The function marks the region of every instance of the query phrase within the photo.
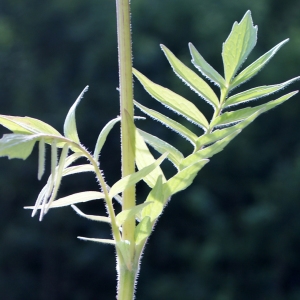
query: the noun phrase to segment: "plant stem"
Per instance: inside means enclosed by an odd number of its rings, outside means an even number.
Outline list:
[[[131,43],[130,12],[130,5],[129,0],[116,0],[117,20],[118,44],[119,68],[119,81],[120,103],[121,129],[121,141],[122,163],[122,178],[135,172],[135,133],[133,123],[133,114],[134,116],[133,101],[132,58]],[[136,273],[135,268],[128,269],[119,251],[117,251],[118,259],[118,274],[119,278],[118,289],[118,300],[133,300],[134,288]],[[130,242],[130,256],[132,262],[134,258],[135,240],[134,242],[135,220],[134,216],[125,222],[122,227],[122,239]],[[126,189],[123,193],[123,197],[122,210],[128,209],[135,206],[135,186]]]

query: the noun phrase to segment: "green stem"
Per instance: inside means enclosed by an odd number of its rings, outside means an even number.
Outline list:
[[[118,44],[119,66],[119,81],[120,103],[121,129],[122,172],[122,178],[135,172],[135,133],[133,123],[134,110],[133,105],[132,55],[131,46],[130,10],[130,5],[129,0],[116,0],[117,20]],[[136,274],[136,268],[131,264],[132,268],[128,269],[120,252],[121,251],[117,251],[119,284],[118,282],[118,300],[132,300],[134,296],[134,289]],[[122,239],[130,243],[129,255],[132,263],[134,259],[135,243],[134,239],[135,223],[134,216],[125,221],[122,227]],[[135,186],[126,189],[123,193],[123,197],[122,210],[129,209],[135,206]]]

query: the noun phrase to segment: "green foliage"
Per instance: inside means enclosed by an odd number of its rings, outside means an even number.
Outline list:
[[[109,223],[113,231],[113,239],[100,239],[80,237],[79,239],[115,245],[121,255],[128,269],[132,270],[131,244],[126,240],[120,238],[116,231],[121,231],[124,222],[133,217],[139,222],[134,233],[136,255],[135,259],[138,264],[142,250],[158,218],[163,211],[170,197],[191,185],[198,172],[208,163],[208,159],[218,153],[246,127],[264,112],[284,102],[297,93],[289,93],[275,100],[253,107],[231,110],[234,106],[269,95],[282,89],[300,78],[297,77],[280,84],[256,87],[230,96],[231,91],[239,85],[247,81],[259,72],[287,40],[283,41],[239,73],[237,73],[256,43],[257,27],[253,26],[251,15],[249,10],[240,23],[235,23],[229,36],[223,45],[222,55],[224,67],[224,78],[210,64],[208,64],[192,44],[189,44],[193,64],[206,78],[220,86],[220,94],[219,98],[209,84],[183,63],[165,46],[161,46],[173,70],[180,79],[214,108],[214,114],[209,122],[206,117],[192,102],[166,88],[152,82],[135,69],[134,73],[149,94],[161,103],[203,129],[204,133],[199,136],[190,129],[167,116],[136,102],[136,106],[153,119],[157,120],[189,141],[194,147],[194,151],[185,157],[176,147],[155,136],[140,129],[136,129],[135,144],[136,163],[138,171],[115,182],[110,188],[104,181],[103,171],[100,167],[99,156],[111,130],[121,119],[118,117],[108,122],[99,134],[92,156],[81,143],[77,130],[75,115],[75,110],[87,88],[85,88],[70,109],[64,124],[64,137],[50,125],[32,118],[5,116],[0,116],[0,124],[14,132],[3,136],[0,142],[0,156],[25,159],[31,154],[35,143],[39,143],[39,156],[38,179],[42,178],[45,170],[46,144],[51,145],[51,173],[46,184],[41,191],[34,206],[25,207],[33,210],[32,216],[40,209],[40,221],[50,208],[70,206],[81,216],[91,220]],[[85,172],[94,172],[103,192],[93,191],[85,191],[56,199],[61,181],[65,176]],[[118,199],[122,204],[122,199],[118,194],[142,180],[152,189],[143,203],[116,214],[112,208],[112,198]],[[73,205],[103,198],[108,208],[108,217],[85,214]],[[167,157],[176,168],[176,174],[167,179],[160,164]],[[163,156],[156,160],[149,149],[147,143]],[[73,165],[80,157],[88,160],[89,164]],[[134,146],[133,140],[130,147]]]

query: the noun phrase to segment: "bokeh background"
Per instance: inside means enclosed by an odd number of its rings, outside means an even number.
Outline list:
[[[175,195],[160,219],[144,254],[137,291],[137,299],[148,300],[182,299],[235,300],[300,300],[300,140],[299,130],[300,98],[296,96],[283,105],[263,115],[237,137],[224,151],[212,158],[211,162],[200,172],[193,185],[184,192]],[[44,120],[61,131],[66,113],[84,87],[90,84],[90,89],[77,110],[78,131],[82,142],[92,151],[100,129],[112,118],[118,115],[118,87],[115,3],[111,0],[0,0],[0,114],[30,116]],[[104,224],[93,223],[75,215],[71,208],[50,211],[43,222],[30,218],[30,211],[23,210],[23,206],[33,204],[46,179],[37,182],[37,149],[26,161],[1,159],[0,166],[0,300],[33,299],[50,300],[115,299],[115,255],[112,247],[79,241],[75,236],[110,237],[109,227]],[[213,111],[174,75],[158,44],[163,43],[182,60],[191,66],[187,43],[192,42],[200,52],[218,71],[222,73],[221,48],[230,31],[234,21],[239,21],[249,8],[252,12],[254,23],[258,25],[258,44],[246,62],[248,64],[287,37],[291,39],[272,60],[270,64],[242,88],[278,83],[300,75],[300,2],[296,0],[238,0],[132,0],[132,21],[134,66],[154,81],[174,90],[196,103],[209,117]],[[119,130],[116,125],[103,151],[103,166],[108,183],[116,182],[120,174]],[[93,175],[65,178],[60,189],[60,196],[97,187]],[[139,121],[143,127],[153,131],[161,137],[167,139],[185,153],[191,150],[189,144],[159,124],[151,121]],[[145,105],[165,112],[136,82],[135,98]],[[80,206],[87,213],[104,213],[103,202],[97,202]],[[146,196],[144,186],[138,185],[139,201]],[[298,82],[284,91],[299,89]],[[172,174],[172,168],[166,164],[167,173]],[[187,122],[169,113],[180,122]]]

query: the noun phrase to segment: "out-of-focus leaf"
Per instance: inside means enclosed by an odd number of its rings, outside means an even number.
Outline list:
[[[240,130],[236,130],[236,131],[229,135],[225,138],[221,140],[218,141],[212,145],[207,147],[192,154],[185,158],[182,162],[179,169],[183,169],[196,162],[202,159],[206,159],[211,157],[216,154],[222,151],[226,145],[242,131]]]
[[[77,238],[84,241],[90,241],[100,243],[114,245],[116,245],[116,242],[114,240],[108,239],[104,239],[90,238],[78,236]]]
[[[136,164],[139,170],[141,170],[145,167],[148,166],[156,161],[155,159],[149,150],[144,140],[139,133],[137,128],[135,132],[136,134],[135,140],[136,144],[136,153],[135,157],[136,161]],[[149,187],[153,188],[156,183],[158,177],[162,175],[162,182],[166,182],[165,176],[164,175],[159,165],[157,168],[156,168],[151,172],[147,175],[143,177],[143,181],[147,183]]]
[[[161,164],[163,160],[167,157],[168,153],[165,153],[153,163],[130,175],[124,177],[115,183],[111,188],[109,192],[110,197],[112,198],[117,194],[122,192],[127,188],[135,184],[141,180],[150,173],[157,167]]]
[[[150,145],[161,154],[168,152],[169,153],[167,157],[174,165],[178,170],[178,168],[180,163],[183,159],[184,157],[181,152],[171,145],[155,136],[154,136],[139,129],[138,130],[139,132],[145,141],[147,143]]]
[[[77,131],[76,121],[75,114],[76,108],[79,103],[83,97],[84,93],[88,90],[88,86],[86,86],[74,103],[71,107],[66,117],[64,124],[64,135],[71,140],[79,144],[80,143]]]
[[[136,216],[144,208],[150,204],[152,204],[149,202],[144,202],[144,203],[137,205],[129,209],[124,210],[119,213],[116,217],[116,222],[117,226],[122,226],[125,221],[129,218]]]
[[[113,119],[107,123],[100,133],[97,140],[94,152],[94,158],[97,162],[100,153],[104,144],[106,140],[107,136],[115,124],[119,122],[121,119],[122,118],[118,117],[114,119]]]
[[[225,81],[223,77],[209,64],[205,61],[205,60],[197,50],[192,43],[189,43],[189,47],[192,58],[192,62],[195,66],[202,74],[204,76],[215,83],[222,88],[223,87],[225,87]]]
[[[232,89],[247,81],[257,74],[270,60],[283,45],[288,42],[289,39],[286,39],[274,47],[255,61],[238,74],[233,80],[230,86],[230,89]]]
[[[44,138],[40,138],[42,139],[39,142],[39,152],[38,157],[39,155],[38,164],[38,179],[39,181],[42,177],[44,173],[45,169],[45,142]]]
[[[25,160],[31,153],[33,149],[35,142],[42,137],[38,134],[34,135],[14,134],[5,134],[0,141],[0,157],[6,156],[10,159],[17,158],[23,159]]]
[[[151,117],[156,120],[160,122],[167,127],[173,130],[182,136],[189,141],[190,141],[194,146],[197,139],[197,136],[191,131],[187,128],[181,124],[156,111],[148,108],[135,101],[134,102],[134,103],[138,108]]]
[[[231,31],[228,37],[223,45],[222,55],[224,67],[225,77],[226,83],[229,85],[232,79],[236,73],[256,44],[257,38],[257,26],[253,26],[253,23],[250,11],[247,11],[240,23],[235,22]]]
[[[262,109],[264,109],[264,111],[267,111],[286,101],[297,93],[298,93],[298,91],[294,91],[294,92],[289,93],[277,99],[255,107],[250,107],[231,112],[226,112],[214,119],[211,125],[212,127],[234,123],[245,119],[254,113]]]
[[[219,101],[217,96],[208,84],[200,77],[193,71],[180,61],[168,48],[163,45],[160,45],[167,58],[173,70],[184,83],[185,83],[194,91],[210,104],[216,109],[219,105]]]
[[[300,79],[300,76],[294,78],[280,84],[266,86],[262,86],[251,89],[234,95],[228,98],[225,103],[224,108],[227,107],[254,100],[262,97],[267,96],[284,88],[295,81]]]
[[[164,199],[168,199],[170,196],[178,192],[187,188],[193,181],[197,174],[209,161],[208,159],[204,159],[206,160],[201,160],[191,165],[179,172],[167,181],[163,186],[164,195]]]
[[[146,77],[135,69],[133,71],[134,74],[144,87],[147,92],[154,98],[163,104],[167,107],[182,115],[192,122],[199,126],[205,130],[207,129],[209,125],[208,122],[204,116],[198,109],[195,105],[186,99],[170,90],[152,82]]]

